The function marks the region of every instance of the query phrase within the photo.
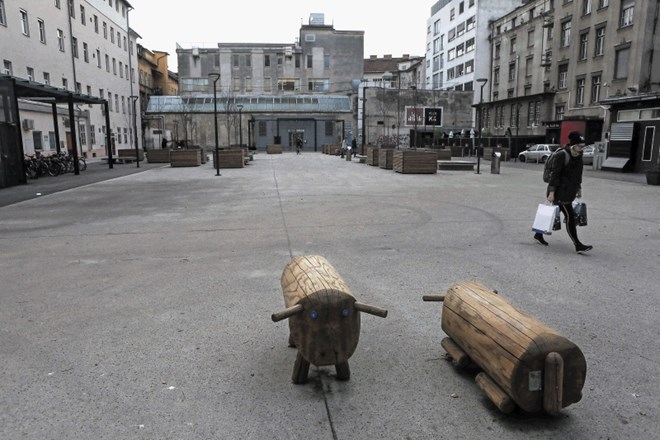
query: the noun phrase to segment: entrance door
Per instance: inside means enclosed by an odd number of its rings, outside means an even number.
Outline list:
[[[297,139],[301,139],[303,147],[304,150],[305,138],[305,130],[301,129],[295,129],[293,130],[289,130],[288,133],[288,142],[289,150],[291,150],[295,147]]]

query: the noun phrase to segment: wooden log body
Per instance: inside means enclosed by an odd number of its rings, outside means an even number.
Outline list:
[[[544,395],[543,384],[547,355],[553,352],[557,353],[563,361],[563,374],[561,392],[553,391],[553,396],[560,396],[562,408],[581,400],[586,374],[586,362],[583,354],[575,344],[529,315],[512,306],[491,290],[476,282],[461,282],[452,286],[446,294],[442,312],[442,328],[445,333],[524,411],[535,412],[544,410]]]
[[[150,163],[170,163],[170,149],[154,149],[152,150],[148,150],[146,154],[147,161]]]
[[[172,167],[192,167],[201,165],[201,151],[198,149],[187,149],[185,150],[171,150],[170,155],[170,163]]]
[[[347,285],[332,265],[323,256],[300,256],[292,259],[285,267],[281,279],[286,309],[301,304],[304,311],[289,317],[290,339],[304,359],[310,363],[319,366],[345,364],[354,352],[358,344],[360,329],[360,312],[354,308],[356,301]]]

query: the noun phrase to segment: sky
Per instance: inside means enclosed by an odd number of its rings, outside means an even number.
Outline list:
[[[165,2],[154,0],[128,0],[134,9],[130,13],[130,25],[142,38],[137,42],[148,49],[168,52],[169,70],[176,71],[176,43],[189,48],[193,43],[200,47],[214,47],[218,42],[229,43],[260,43],[293,44],[298,36],[301,24],[308,24],[310,13],[324,13],[326,24],[332,24],[336,30],[364,30],[364,58],[371,55],[400,57],[404,54],[424,56],[426,44],[426,23],[435,0],[410,0],[404,3],[389,3],[382,0],[333,0],[329,1],[309,0],[258,0],[254,1],[238,0],[186,0],[178,2]]]

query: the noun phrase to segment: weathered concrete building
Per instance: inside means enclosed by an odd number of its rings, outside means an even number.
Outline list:
[[[312,14],[308,24],[301,26],[298,40],[291,44],[278,44],[220,43],[215,47],[177,47],[178,68],[180,97],[161,97],[151,100],[148,109],[149,114],[164,116],[166,126],[178,135],[175,140],[205,146],[214,145],[213,113],[219,114],[219,138],[223,145],[238,144],[241,140],[257,148],[262,148],[271,143],[280,143],[289,148],[297,138],[303,138],[306,148],[317,148],[324,144],[337,143],[352,134],[352,113],[349,96],[355,93],[354,81],[362,79],[362,68],[364,31],[338,31],[331,25],[325,25],[323,14]]]

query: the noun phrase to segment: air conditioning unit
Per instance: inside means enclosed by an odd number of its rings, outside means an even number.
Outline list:
[[[293,52],[292,47],[285,47],[285,56],[290,57],[292,56]]]
[[[24,119],[22,122],[23,131],[24,130],[32,130],[34,127],[34,120],[30,119]]]

